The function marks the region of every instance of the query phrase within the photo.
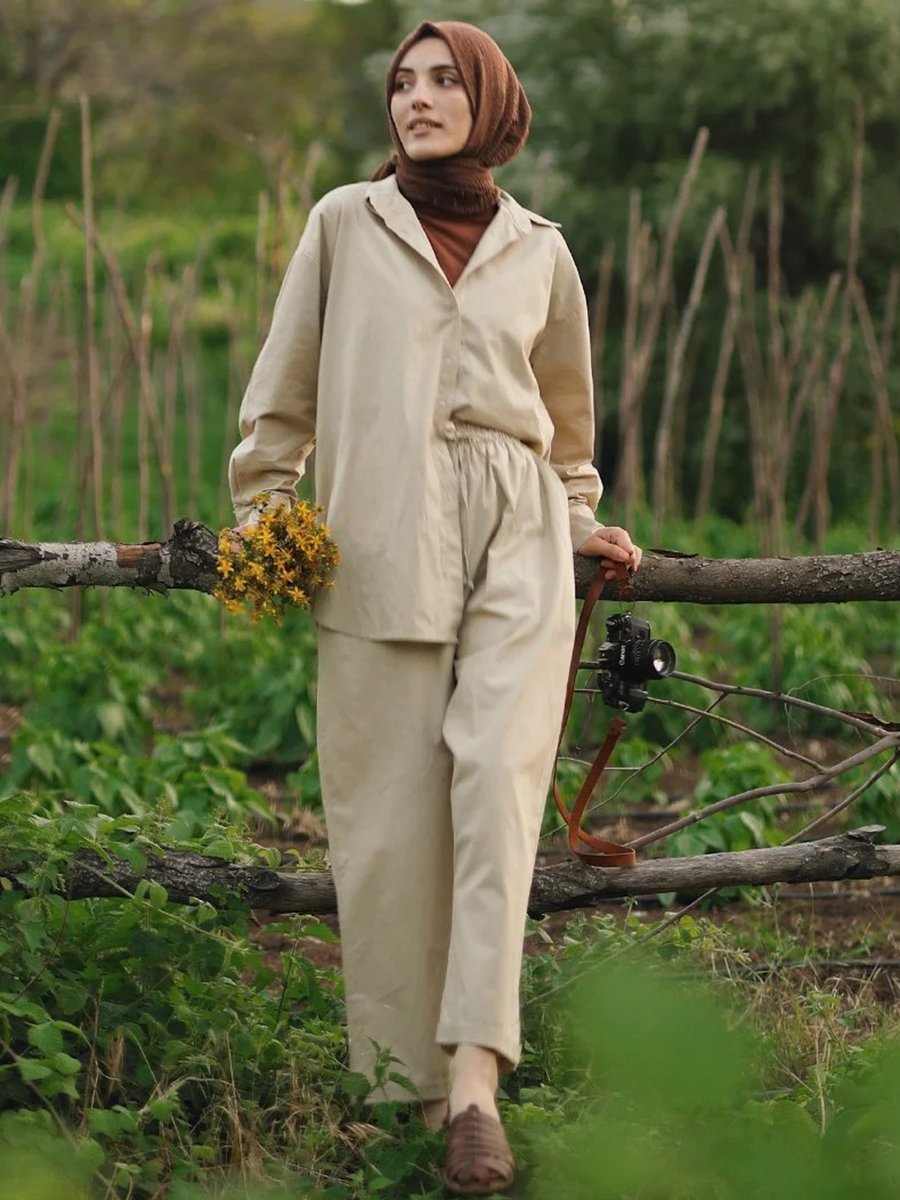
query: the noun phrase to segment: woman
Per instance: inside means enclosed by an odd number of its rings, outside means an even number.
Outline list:
[[[422,23],[400,44],[387,73],[387,100],[395,154],[371,182],[337,188],[316,204],[283,283],[268,336],[243,401],[230,479],[238,521],[252,520],[251,496],[264,491],[270,504],[290,503],[307,455],[316,444],[316,495],[343,558],[332,587],[313,607],[319,630],[318,748],[331,859],[338,894],[351,1066],[375,1080],[379,1050],[411,1084],[432,1129],[450,1119],[445,1182],[453,1191],[484,1194],[511,1184],[514,1169],[495,1105],[498,1068],[512,1068],[520,1054],[518,989],[527,898],[562,709],[574,624],[572,550],[599,557],[601,569],[637,568],[642,555],[625,530],[600,526],[593,515],[601,485],[592,463],[593,411],[586,304],[576,268],[557,227],[495,188],[490,169],[511,159],[525,141],[532,114],[515,72],[491,37],[467,23]],[[387,1081],[372,1098],[410,1098],[403,1081]]]

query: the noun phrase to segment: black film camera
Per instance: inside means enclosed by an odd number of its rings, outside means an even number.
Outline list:
[[[604,701],[608,706],[629,712],[639,712],[644,706],[648,694],[642,686],[646,681],[668,677],[676,667],[676,655],[671,643],[651,637],[650,623],[627,614],[617,614],[606,619],[607,639],[598,649],[596,662],[581,665],[598,669],[598,682]]]

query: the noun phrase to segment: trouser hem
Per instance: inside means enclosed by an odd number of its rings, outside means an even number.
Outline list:
[[[413,1091],[393,1082],[388,1082],[373,1089],[365,1099],[365,1103],[371,1105],[386,1102],[412,1102],[419,1101],[424,1102],[445,1099],[449,1096],[449,1076],[444,1078],[429,1080],[419,1085],[415,1085]]]
[[[493,1025],[463,1024],[446,1023],[439,1026],[437,1043],[448,1053],[452,1053],[460,1043],[477,1045],[493,1051],[498,1055],[500,1070],[506,1072],[514,1070],[521,1056],[521,1046],[518,1033],[511,1033],[509,1029]]]

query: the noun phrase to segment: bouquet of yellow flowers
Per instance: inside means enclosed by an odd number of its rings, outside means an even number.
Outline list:
[[[213,593],[229,611],[236,612],[249,604],[254,622],[267,614],[279,622],[285,609],[294,606],[308,607],[315,592],[320,588],[329,588],[333,585],[328,577],[339,561],[339,553],[325,526],[317,522],[317,516],[324,510],[305,501],[266,510],[266,496],[253,497],[253,505],[261,515],[257,524],[244,529],[239,539],[230,529],[222,530],[219,535],[218,571],[221,579]]]

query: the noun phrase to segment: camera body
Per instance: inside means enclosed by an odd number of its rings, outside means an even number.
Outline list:
[[[650,680],[667,677],[676,667],[676,654],[670,643],[651,637],[650,623],[627,614],[617,614],[606,619],[607,639],[598,649],[596,663],[585,664],[597,668],[599,688],[607,706],[629,712],[637,712],[643,709],[648,694],[643,686]]]

